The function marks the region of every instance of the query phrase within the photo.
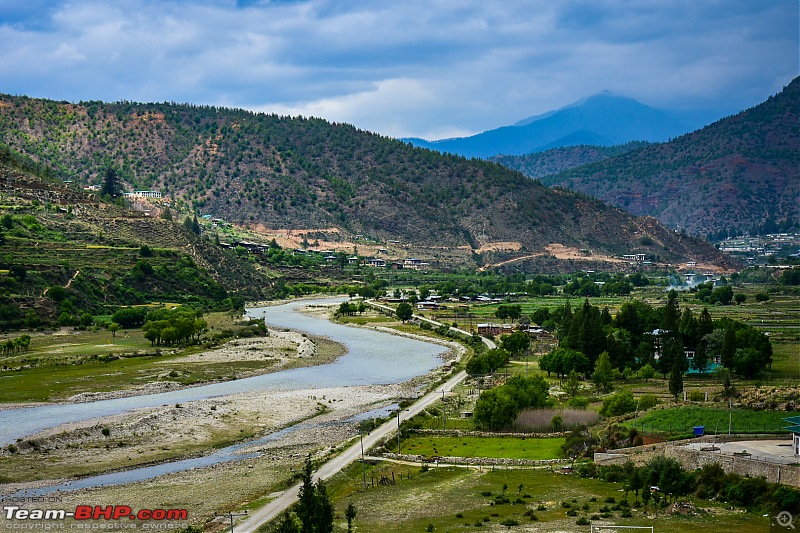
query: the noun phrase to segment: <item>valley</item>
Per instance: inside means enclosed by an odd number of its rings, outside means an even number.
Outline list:
[[[331,531],[479,531],[573,531],[594,524],[654,525],[657,529],[726,531],[762,528],[781,511],[800,512],[797,459],[791,452],[794,417],[800,415],[800,317],[796,237],[776,235],[752,255],[729,255],[698,236],[666,226],[652,216],[636,217],[580,192],[550,187],[494,163],[443,154],[326,121],[175,104],[80,103],[2,96],[0,111],[0,367],[0,495],[33,506],[109,505],[187,510],[187,520],[135,524],[186,531],[276,531],[291,527],[307,511],[294,495],[308,491],[332,512]],[[627,161],[664,144],[579,151],[576,156],[603,159],[567,172]],[[558,168],[561,155],[545,152],[542,168]],[[779,459],[756,458],[759,449],[778,450]],[[789,216],[779,226],[793,232]]]

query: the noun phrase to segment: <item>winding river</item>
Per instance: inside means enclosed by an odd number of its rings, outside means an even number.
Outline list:
[[[398,383],[426,373],[442,363],[439,357],[447,349],[441,346],[364,328],[349,327],[299,313],[298,308],[310,305],[321,305],[341,302],[343,299],[329,299],[295,301],[281,305],[249,309],[247,315],[254,318],[264,318],[270,327],[289,328],[332,339],[345,345],[348,352],[332,363],[283,371],[237,380],[211,384],[162,393],[74,404],[57,404],[4,410],[0,412],[0,446],[62,424],[117,414],[136,409],[187,402],[249,391],[302,389],[306,388]]]

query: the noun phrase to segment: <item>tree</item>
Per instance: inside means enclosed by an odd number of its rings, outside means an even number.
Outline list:
[[[298,524],[296,516],[292,513],[288,512],[284,512],[275,532],[278,533],[301,533],[300,525]]]
[[[549,386],[544,378],[540,376],[529,377],[519,376],[514,376],[504,385],[482,392],[476,403],[473,417],[477,426],[493,430],[510,426],[516,419],[521,410],[530,407],[543,407],[547,401]]]
[[[296,513],[301,523],[300,532],[305,533],[331,533],[333,529],[334,510],[324,482],[320,478],[315,485],[313,481],[311,461],[310,455],[307,455],[303,471],[303,482],[298,495],[298,502],[296,508]]]
[[[679,359],[674,359],[672,367],[669,376],[669,392],[677,399],[679,394],[682,392],[684,387],[683,382],[683,377],[684,369]]]
[[[103,181],[100,191],[100,197],[115,198],[119,193],[119,186],[117,172],[113,166],[108,166],[104,172]]]
[[[413,308],[410,303],[402,302],[397,306],[396,313],[397,317],[401,319],[404,322],[412,318],[413,314]]]
[[[572,398],[576,397],[580,391],[581,386],[579,378],[577,373],[575,369],[572,369],[569,373],[568,378],[563,387],[564,391]]]
[[[603,352],[598,358],[596,363],[594,372],[592,375],[592,380],[599,391],[600,390],[607,392],[613,389],[613,369],[608,352]]]
[[[112,333],[112,337],[116,337],[116,332],[120,330],[122,327],[119,323],[113,322],[112,322],[108,324],[108,330]]]
[[[656,370],[650,364],[646,364],[641,368],[640,368],[638,373],[640,377],[646,381],[646,382],[656,376]]]
[[[579,425],[572,430],[567,436],[564,443],[561,447],[561,454],[565,457],[572,459],[573,464],[576,459],[583,456],[589,456],[592,452],[593,448],[597,443],[597,439],[588,430],[585,425]]]
[[[501,305],[496,309],[495,314],[496,317],[502,320],[509,318],[513,321],[519,318],[521,314],[521,305],[517,304],[511,305]]]
[[[517,331],[509,335],[506,335],[501,338],[501,343],[503,348],[513,355],[518,355],[522,353],[530,347],[530,338],[527,333],[521,331]]]
[[[636,411],[636,401],[629,390],[622,390],[610,396],[605,399],[600,410],[600,414],[607,417],[612,416],[617,416]]]
[[[347,507],[345,512],[345,516],[347,520],[348,526],[348,533],[352,533],[352,523],[356,516],[357,512],[356,508],[352,502],[350,502]]]

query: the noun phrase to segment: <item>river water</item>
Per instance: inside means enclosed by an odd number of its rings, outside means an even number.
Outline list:
[[[237,380],[194,387],[162,393],[75,404],[59,404],[4,410],[0,412],[0,447],[60,424],[117,414],[135,409],[174,404],[250,391],[302,389],[306,388],[398,383],[426,373],[441,364],[439,357],[447,349],[441,346],[364,328],[349,327],[301,314],[297,309],[304,306],[337,303],[343,299],[298,300],[282,305],[249,309],[247,315],[256,318],[264,318],[270,327],[289,328],[332,339],[345,345],[348,352],[332,363],[283,371]]]

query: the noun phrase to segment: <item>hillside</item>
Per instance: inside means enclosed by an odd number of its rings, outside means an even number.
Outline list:
[[[441,268],[491,263],[535,254],[552,255],[547,250],[552,244],[609,257],[640,251],[661,262],[676,262],[689,258],[726,266],[726,258],[701,241],[689,242],[592,199],[548,188],[495,164],[413,148],[408,144],[318,119],[287,118],[237,110],[174,104],[90,103],[74,104],[3,95],[0,100],[0,140],[38,162],[55,168],[59,177],[77,184],[100,184],[105,167],[113,166],[129,189],[153,189],[170,198],[174,209],[187,209],[258,231],[267,238],[280,238],[283,246],[299,246],[307,238],[327,247],[373,255],[389,242],[389,257],[421,256]],[[639,243],[648,233],[652,234],[647,247]]]
[[[522,120],[513,125],[490,130],[468,137],[428,141],[421,139],[408,139],[413,145],[470,157],[488,158],[498,155],[520,155],[568,146],[587,145],[611,146],[636,141],[664,141],[688,132],[704,123],[699,117],[689,117],[652,108],[632,99],[618,96],[604,92],[557,110]]]
[[[228,308],[230,296],[240,300],[264,298],[270,291],[272,283],[267,272],[259,272],[251,265],[173,222],[97,201],[95,197],[65,187],[63,183],[39,174],[41,167],[2,148],[0,157],[0,330],[17,327],[23,323],[31,327],[57,320],[63,324],[76,324],[82,313],[106,314],[117,306],[155,302],[174,302],[193,303],[212,308]]]
[[[800,77],[791,82],[782,92],[753,108],[666,143],[653,145],[603,161],[542,178],[545,184],[563,186],[595,196],[638,216],[652,216],[671,227],[679,227],[696,236],[723,233],[738,234],[789,220],[796,224],[800,215]]]
[[[527,176],[536,179],[555,174],[580,166],[601,161],[639,149],[648,144],[643,142],[630,142],[625,144],[612,146],[585,145],[567,146],[559,148],[554,148],[544,151],[521,155],[499,155],[488,159],[509,168],[521,172]]]

